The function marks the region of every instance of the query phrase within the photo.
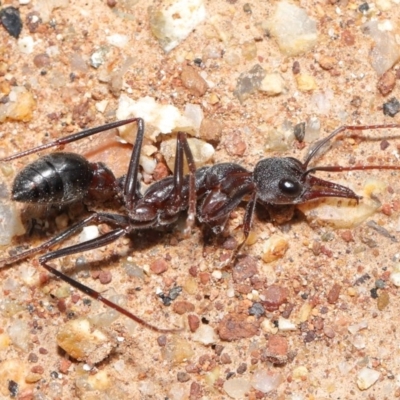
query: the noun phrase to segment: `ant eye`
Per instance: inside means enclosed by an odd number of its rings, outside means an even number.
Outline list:
[[[288,179],[282,179],[281,181],[280,179],[278,186],[282,193],[288,195],[293,196],[297,196],[301,191],[301,185],[296,181],[295,181]]]

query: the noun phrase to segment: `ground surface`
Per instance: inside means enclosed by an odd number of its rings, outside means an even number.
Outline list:
[[[376,196],[382,206],[368,219],[394,237],[387,237],[366,223],[337,230],[300,217],[280,227],[273,225],[260,216],[253,221],[254,244],[244,249],[246,257],[234,269],[218,269],[231,250],[233,238],[239,241],[243,208],[239,208],[228,224],[232,237],[205,246],[199,226],[187,240],[177,231],[146,232],[86,255],[86,260],[107,260],[94,265],[90,274],[85,267],[73,277],[123,303],[125,307],[159,328],[185,327],[179,334],[157,334],[122,317],[110,322],[106,308],[49,276],[33,258],[2,269],[0,300],[0,398],[37,399],[212,399],[243,398],[296,399],[392,399],[400,396],[400,376],[398,336],[400,293],[390,276],[399,261],[399,181],[397,172],[376,171],[324,175],[328,179],[348,184],[361,195],[367,179],[382,183],[382,189]],[[17,40],[0,28],[2,98],[16,85],[24,87],[36,100],[28,122],[7,120],[0,127],[2,157],[79,130],[114,120],[119,98],[123,93],[134,99],[150,95],[162,104],[173,104],[182,111],[186,104],[200,104],[206,119],[223,124],[220,137],[208,138],[216,148],[213,163],[233,161],[252,169],[259,159],[273,155],[289,155],[303,160],[309,145],[293,141],[280,153],[267,153],[265,149],[272,131],[317,118],[321,124],[320,138],[341,124],[390,123],[400,119],[383,115],[382,104],[399,95],[396,65],[386,98],[378,88],[379,77],[370,64],[369,53],[375,42],[363,32],[362,24],[369,19],[357,11],[362,2],[302,1],[302,6],[318,24],[319,37],[313,50],[297,56],[285,56],[261,25],[272,13],[277,2],[205,1],[208,18],[187,39],[166,55],[150,32],[147,10],[152,1],[117,1],[117,5],[73,0],[50,13],[49,20],[35,25],[26,23],[34,9],[41,13],[45,5],[33,2],[19,7],[24,25],[20,38],[33,37],[34,49],[22,51]],[[387,149],[383,139],[390,131],[368,131],[361,135],[375,140],[363,140],[358,137],[345,138],[318,162],[323,165],[397,161],[400,129],[391,131]],[[74,361],[56,344],[57,333],[69,321],[107,312],[98,327],[107,335],[102,345],[108,350]],[[234,93],[238,77],[258,63],[268,73],[278,72],[283,78],[285,90],[274,98],[256,90],[241,104]],[[54,224],[54,210],[26,212],[38,214],[32,233],[0,251],[5,258],[16,244],[33,246],[77,218],[79,206],[61,213]],[[189,64],[210,83],[207,92],[201,96],[185,87],[180,71]],[[278,234],[289,247],[275,262],[267,263],[262,260],[267,240],[273,234]],[[399,5],[388,1],[371,15],[381,23],[391,21],[398,38]],[[16,173],[36,155],[2,166],[1,180],[9,187]],[[130,150],[123,146],[121,156],[96,155],[120,175]],[[176,284],[184,289],[170,307],[163,306],[156,292],[168,293]],[[311,76],[315,85],[308,91],[300,90],[296,77],[298,73]],[[97,70],[90,65],[90,56],[100,48],[106,49],[103,63]],[[128,43],[122,48],[109,44],[108,37],[116,33],[128,36]],[[74,266],[76,257],[70,256],[55,264],[58,268]],[[366,380],[373,386],[361,391],[360,374],[376,376]],[[111,274],[111,282],[103,285],[97,277],[99,269],[106,278]],[[204,346],[204,324],[214,343]],[[263,316],[248,316],[253,305]],[[288,319],[290,327],[282,325],[282,316]],[[353,220],[352,210],[343,219]],[[122,69],[122,85],[117,84]]]

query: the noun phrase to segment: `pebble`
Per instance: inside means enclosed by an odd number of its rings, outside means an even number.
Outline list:
[[[181,78],[183,86],[194,96],[198,97],[202,97],[206,93],[208,86],[206,82],[197,71],[196,69],[190,66],[183,66],[181,74]]]
[[[155,274],[161,274],[168,270],[168,263],[162,258],[160,258],[153,261],[150,266],[150,270]]]
[[[223,385],[224,390],[231,398],[240,400],[245,398],[247,393],[251,390],[251,383],[247,380],[243,378],[232,378],[230,379],[225,381]]]
[[[225,315],[220,322],[218,328],[218,333],[221,340],[232,341],[239,340],[243,338],[248,338],[252,337],[258,333],[259,323],[255,321],[248,320],[246,315],[231,313],[232,314]]]
[[[336,283],[335,283],[328,293],[327,298],[328,303],[331,304],[335,304],[337,301],[339,297],[342,286]]]
[[[323,55],[319,57],[318,62],[322,69],[326,70],[330,70],[334,68],[337,64],[337,59],[334,57],[332,57]]]
[[[296,75],[296,80],[297,86],[300,91],[305,92],[312,91],[318,88],[317,84],[313,76],[312,76],[308,74],[300,74]]]
[[[278,322],[278,327],[281,332],[288,331],[296,330],[297,328],[296,324],[295,324],[291,321],[282,317],[279,317]]]
[[[220,140],[223,129],[223,123],[219,121],[214,119],[204,118],[201,123],[199,133],[199,137],[203,140],[208,142],[209,141],[213,141],[217,142]]]
[[[178,301],[174,302],[173,307],[173,311],[178,314],[181,315],[182,315],[189,312],[193,312],[195,309],[195,307],[191,302],[182,300],[180,301]]]
[[[265,78],[266,74],[265,70],[258,63],[248,71],[241,73],[237,81],[236,90],[235,88],[234,94],[239,100],[242,104],[247,98],[249,98],[251,94],[255,92],[260,88],[262,80]]]
[[[393,284],[397,287],[400,287],[400,264],[398,263],[396,263],[390,276],[390,279]]]
[[[263,393],[267,393],[278,389],[280,385],[284,382],[284,378],[281,373],[263,369],[255,370],[252,377],[252,387],[257,390]]]
[[[276,40],[280,49],[286,55],[293,56],[310,51],[316,44],[318,39],[317,22],[309,17],[304,9],[286,1],[280,1],[277,5],[275,12],[266,23],[266,27],[270,33]]]
[[[240,258],[238,262],[233,266],[232,271],[232,275],[234,283],[243,283],[247,279],[252,277],[258,274],[257,262],[253,257],[247,256],[246,257]]]
[[[194,352],[192,348],[192,344],[187,340],[183,338],[177,336],[173,336],[162,349],[163,358],[169,362],[173,362],[174,363],[179,364],[183,362],[187,362],[194,354]]]
[[[214,330],[211,326],[206,324],[202,324],[195,332],[192,337],[193,340],[197,342],[201,343],[205,345],[209,345],[217,342],[218,338]]]
[[[11,6],[9,7],[4,7],[0,12],[0,21],[3,26],[10,35],[16,38],[18,38],[22,30],[22,22],[19,10],[16,8]]]
[[[279,73],[269,73],[271,74],[266,74],[262,81],[260,85],[259,90],[264,93],[268,96],[276,96],[284,92],[285,88],[285,83],[282,77]]]
[[[383,111],[384,115],[389,115],[387,116],[394,117],[400,110],[400,102],[395,98],[391,98],[389,101],[383,104]]]
[[[265,290],[261,293],[262,304],[267,311],[274,311],[278,310],[281,305],[286,302],[288,297],[289,293],[288,289],[278,285],[271,285]]]
[[[96,238],[99,237],[99,230],[97,225],[90,225],[83,228],[82,231],[79,236],[79,243],[82,243]]]
[[[377,371],[366,367],[364,367],[358,372],[356,381],[357,385],[360,390],[365,390],[369,388],[377,382],[380,376],[380,372]]]
[[[282,336],[276,335],[271,335],[268,339],[267,349],[264,355],[265,359],[270,362],[274,364],[281,365],[287,363],[288,357],[287,358],[288,350],[288,342],[286,338]]]
[[[14,204],[7,201],[4,202],[0,201],[0,246],[5,246],[9,245],[14,237],[21,235],[25,233],[25,229],[22,223],[20,213],[17,209]]]
[[[155,6],[149,7],[149,18],[151,31],[165,52],[169,52],[177,46],[188,37],[191,32],[205,19],[206,13],[203,0],[162,0]]]
[[[293,369],[292,376],[294,380],[303,380],[307,377],[309,373],[308,369],[304,366],[300,366]]]
[[[282,235],[275,234],[265,241],[263,248],[262,258],[264,262],[269,263],[277,260],[283,257],[287,250],[289,246],[288,241]]]
[[[23,87],[14,86],[9,94],[10,101],[4,104],[0,104],[0,122],[3,122],[8,119],[9,120],[22,121],[27,122],[31,120],[33,116],[33,112],[36,106],[36,102],[33,96],[33,94]]]
[[[81,318],[81,319],[72,320],[65,323],[60,329],[57,334],[57,344],[70,356],[80,361],[85,361],[90,364],[96,364],[107,358],[115,346],[112,340],[104,333],[92,325],[88,319]]]
[[[377,87],[380,93],[384,96],[385,96],[392,92],[395,86],[396,82],[396,77],[395,73],[391,71],[387,71],[380,77],[378,82]]]
[[[388,291],[384,290],[380,290],[379,293],[377,301],[377,307],[379,311],[381,311],[385,309],[388,305],[390,301],[390,299]]]
[[[188,316],[188,320],[189,328],[192,333],[196,331],[199,328],[200,324],[200,320],[196,315],[192,314],[191,314],[189,315]]]

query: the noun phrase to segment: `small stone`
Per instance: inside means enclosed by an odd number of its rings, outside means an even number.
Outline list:
[[[221,340],[231,341],[238,340],[244,338],[249,338],[254,336],[257,334],[259,327],[259,323],[254,321],[249,321],[245,315],[232,313],[227,315],[223,318],[219,324],[218,331]]]
[[[73,363],[69,360],[65,358],[62,358],[59,363],[58,369],[60,373],[65,374],[63,375],[67,374],[69,369],[72,364]]]
[[[100,282],[100,283],[105,285],[106,284],[110,283],[112,280],[112,275],[111,271],[107,270],[101,270],[98,277]]]
[[[270,238],[266,240],[263,250],[262,258],[264,262],[269,263],[277,260],[283,257],[287,250],[289,246],[288,241],[284,237],[280,235],[274,234]]]
[[[201,343],[205,345],[209,345],[217,342],[218,340],[217,336],[214,330],[210,325],[202,324],[196,331],[193,335],[192,338],[193,340]]]
[[[249,315],[254,315],[258,318],[265,314],[265,310],[262,304],[260,303],[254,303],[249,309]]]
[[[358,372],[356,381],[357,385],[360,390],[365,390],[369,388],[377,382],[380,376],[380,372],[377,371],[366,367],[364,367]]]
[[[282,318],[284,317],[279,317],[278,322],[278,326],[279,330],[283,332],[286,331],[292,331],[297,329],[297,326],[293,322],[288,319]]]
[[[150,270],[155,274],[161,274],[166,271],[167,271],[168,267],[168,265],[166,261],[162,258],[159,258],[152,262],[150,266]]]
[[[214,119],[204,118],[201,123],[199,133],[200,138],[206,141],[213,141],[217,142],[220,140],[223,128],[223,123]]]
[[[298,74],[300,75],[296,75],[296,80],[297,86],[300,91],[305,92],[312,91],[318,88],[318,87],[314,78],[314,77],[308,74]]]
[[[354,237],[353,239],[352,231],[350,230],[345,230],[341,232],[340,235],[343,240],[348,243],[350,242],[354,242]]]
[[[266,360],[274,364],[281,365],[287,363],[288,357],[287,358],[288,348],[288,343],[287,339],[282,336],[275,335],[271,335],[268,340],[267,348],[264,356]]]
[[[190,330],[192,333],[196,331],[199,328],[200,324],[200,319],[195,315],[192,314],[188,315],[188,322]]]
[[[236,372],[239,374],[244,374],[246,372],[247,368],[247,364],[245,363],[241,363],[237,369]]]
[[[36,55],[33,60],[34,65],[38,68],[42,68],[46,67],[50,65],[50,58],[46,53],[43,53]]]
[[[270,285],[266,290],[261,293],[263,297],[262,298],[262,303],[265,308],[269,311],[274,311],[278,310],[281,305],[286,302],[288,297],[289,293],[288,289],[277,285]]]
[[[190,66],[184,66],[181,73],[181,78],[183,86],[188,89],[191,94],[197,97],[201,97],[207,92],[208,86],[206,82],[197,71],[196,69]]]
[[[177,374],[177,378],[178,382],[186,382],[190,380],[190,375],[188,373],[184,372],[178,372]]]
[[[157,342],[160,347],[164,347],[167,343],[167,339],[166,335],[162,335],[157,338]]]
[[[230,379],[225,381],[223,385],[224,390],[231,398],[240,400],[246,398],[246,394],[251,390],[251,384],[247,379],[241,378],[232,378]]]
[[[380,290],[379,293],[377,301],[377,304],[378,310],[382,311],[383,310],[386,308],[390,301],[389,295],[387,291],[385,290]]]
[[[243,156],[247,148],[246,142],[243,140],[240,134],[237,130],[233,130],[232,132],[228,132],[226,135],[226,140],[224,144],[227,152],[230,156]]]
[[[388,95],[391,91],[392,92],[395,86],[396,82],[396,77],[395,73],[391,71],[386,71],[380,78],[378,82],[377,87],[380,93],[384,96]]]
[[[337,63],[337,59],[334,57],[325,56],[321,56],[318,61],[318,62],[322,69],[326,70],[330,70],[334,68],[335,67]]]
[[[250,69],[250,70],[240,74],[239,76],[234,94],[239,100],[242,103],[253,93],[260,88],[262,81],[266,75],[265,70],[258,63]]]
[[[304,9],[286,1],[280,1],[277,4],[275,13],[271,17],[265,24],[271,35],[276,38],[278,45],[283,53],[289,56],[294,56],[302,53],[311,51],[317,42],[318,36],[317,23],[309,17]]]
[[[112,340],[100,330],[91,325],[90,321],[86,319],[77,319],[75,320],[69,321],[61,327],[57,335],[57,344],[66,351],[67,354],[79,361],[85,361],[94,365],[108,357],[115,345]]]
[[[193,312],[195,308],[193,304],[188,301],[181,300],[183,301],[178,301],[174,302],[173,307],[174,312],[180,315],[182,315],[189,312]]]
[[[37,374],[42,374],[44,373],[44,369],[43,366],[39,365],[38,365],[31,367],[31,372]]]
[[[38,362],[39,358],[38,357],[35,353],[30,353],[28,357],[28,361],[31,363],[35,363]]]
[[[0,20],[2,24],[8,33],[13,37],[18,38],[22,30],[22,21],[20,17],[20,13],[18,9],[11,6],[3,8],[0,12]]]
[[[28,373],[26,377],[25,378],[25,382],[28,383],[35,383],[42,379],[42,375],[41,374],[33,373]]]
[[[247,279],[252,277],[258,274],[257,262],[253,257],[247,256],[242,258],[236,263],[232,269],[232,275],[234,283],[243,283]]]
[[[196,27],[200,23],[205,19],[206,13],[203,0],[165,0],[153,4],[158,4],[149,8],[149,19],[151,32],[159,42],[165,52],[169,52],[185,40]]]
[[[400,103],[396,98],[392,98],[387,102],[383,104],[383,111],[384,115],[389,115],[387,116],[394,117],[400,110]]]
[[[223,353],[220,358],[221,363],[224,364],[231,364],[232,362],[232,360],[228,353]]]
[[[341,285],[335,283],[329,292],[327,296],[327,299],[328,303],[333,304],[335,304],[337,301],[339,297],[340,292],[342,287]]]
[[[263,92],[268,96],[276,96],[282,93],[285,89],[285,83],[282,77],[279,73],[272,73],[266,75],[261,82],[261,84],[259,88],[259,90]]]
[[[302,380],[306,379],[309,373],[308,369],[304,366],[300,366],[296,368],[293,371],[292,375],[294,380]]]

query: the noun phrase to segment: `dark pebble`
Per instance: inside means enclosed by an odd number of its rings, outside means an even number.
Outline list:
[[[258,318],[265,314],[265,310],[261,303],[254,303],[249,309],[249,315],[253,315],[257,317]]]
[[[11,6],[4,8],[0,11],[0,20],[2,24],[8,33],[13,37],[18,38],[21,32],[22,28],[22,23],[19,10],[16,8]]]
[[[395,98],[393,98],[388,101],[388,102],[383,104],[383,111],[384,115],[387,115],[393,117],[400,111],[400,102]]]
[[[362,3],[358,8],[359,12],[363,13],[363,14],[367,12],[369,9],[370,8],[368,3],[366,2],[364,3]]]
[[[10,393],[10,397],[12,397],[13,398],[17,396],[19,388],[18,383],[12,380],[9,380],[8,385],[8,389]]]
[[[177,380],[180,382],[186,382],[190,380],[190,375],[188,373],[184,372],[178,372],[177,375]]]
[[[239,367],[237,368],[237,372],[238,374],[242,374],[246,372],[247,368],[247,364],[245,363],[241,363]]]

